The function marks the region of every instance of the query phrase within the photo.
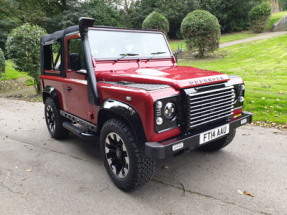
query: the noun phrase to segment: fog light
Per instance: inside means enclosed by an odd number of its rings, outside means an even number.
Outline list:
[[[160,101],[159,100],[156,104],[156,108],[160,109],[161,107],[162,109],[162,102]]]
[[[156,124],[159,125],[161,125],[163,123],[163,119],[160,117],[159,116],[156,120]]]
[[[237,99],[239,99],[239,102],[243,102],[245,100],[244,97],[241,96]]]
[[[245,90],[245,85],[240,85],[240,89],[241,91]]]

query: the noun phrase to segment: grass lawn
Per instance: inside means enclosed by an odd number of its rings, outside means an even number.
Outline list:
[[[270,29],[272,26],[274,24],[278,21],[284,16],[287,15],[287,11],[282,11],[284,12],[273,13],[270,19],[268,27],[265,29]]]
[[[247,38],[252,37],[257,35],[252,33],[249,31],[245,31],[247,32],[237,33],[232,34],[225,36],[226,35],[222,35],[220,39],[220,43],[224,43],[233,41]],[[182,43],[182,48],[186,49],[186,46],[184,40],[171,40],[169,43],[170,46],[172,51],[176,51],[178,48],[179,45],[181,49],[181,45]]]
[[[191,66],[210,70],[219,71],[231,75],[238,75],[244,79],[246,87],[244,110],[249,111],[254,113],[254,121],[268,121],[286,124],[287,122],[287,40],[287,35],[283,35],[277,37],[261,40],[220,49],[217,53],[225,56],[224,58],[216,60],[203,60],[184,62],[179,62],[179,65]]]
[[[233,41],[238,40],[244,39],[256,36],[256,34],[249,31],[245,31],[247,32],[237,33],[236,33],[229,35],[226,36],[222,35],[220,39],[220,43],[224,43]]]
[[[6,63],[5,72],[0,79],[1,80],[13,80],[24,77],[29,77],[26,73],[22,72],[19,72],[17,71],[13,68],[14,64],[12,61],[8,60],[6,60]]]

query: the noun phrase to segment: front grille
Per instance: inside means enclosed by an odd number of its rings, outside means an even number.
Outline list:
[[[233,102],[235,97],[234,94],[234,86],[227,87],[208,91],[197,93],[193,93],[187,94],[187,130],[192,129],[205,124],[209,124],[219,120],[223,120],[225,118],[232,116],[233,108]]]

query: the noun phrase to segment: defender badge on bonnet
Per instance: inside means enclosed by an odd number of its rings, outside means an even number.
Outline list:
[[[191,85],[194,85],[202,83],[206,83],[210,82],[223,80],[226,79],[228,80],[230,78],[226,75],[221,75],[219,76],[214,76],[207,78],[209,79],[205,78],[204,79],[200,78],[194,79],[189,81]]]

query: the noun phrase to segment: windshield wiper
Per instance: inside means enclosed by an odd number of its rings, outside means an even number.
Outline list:
[[[121,59],[125,58],[127,56],[137,56],[140,54],[128,53],[123,53],[125,54],[121,54],[119,55],[123,57],[121,57],[116,60],[115,59],[115,63]]]
[[[150,61],[155,55],[164,54],[167,52],[154,52],[156,53],[149,53],[153,55],[146,61]]]

